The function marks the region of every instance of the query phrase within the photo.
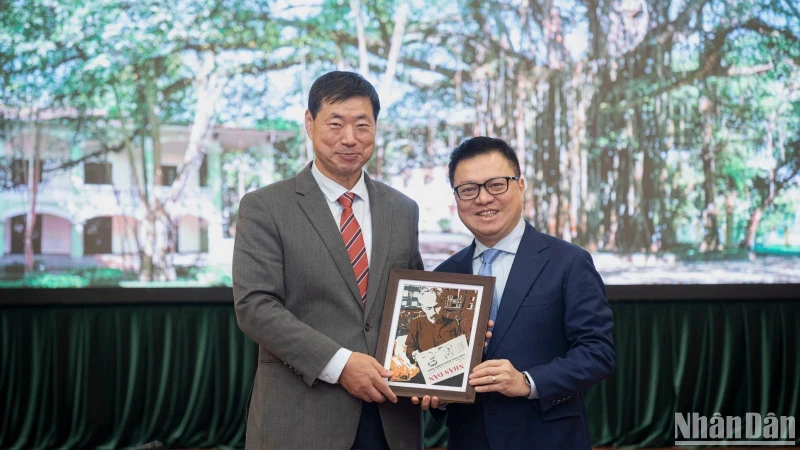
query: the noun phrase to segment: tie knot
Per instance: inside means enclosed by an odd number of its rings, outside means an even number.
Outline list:
[[[484,251],[481,255],[481,260],[483,264],[487,264],[491,265],[493,262],[499,255],[502,251],[497,249],[489,248]]]
[[[345,208],[351,208],[355,197],[355,194],[351,192],[347,192],[343,194],[338,198],[338,203],[344,207]]]

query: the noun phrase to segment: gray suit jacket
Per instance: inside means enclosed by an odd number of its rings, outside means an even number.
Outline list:
[[[246,449],[348,449],[354,443],[362,402],[340,386],[317,380],[318,374],[341,347],[374,356],[380,329],[390,267],[423,269],[418,246],[418,208],[415,202],[394,189],[365,177],[370,199],[373,233],[366,309],[362,309],[355,277],[342,239],[323,194],[313,177],[309,165],[294,177],[248,193],[240,201],[233,260],[233,286],[237,319],[241,330],[259,345],[259,362],[253,388],[247,426]],[[388,444],[393,449],[420,449],[422,445],[421,413],[407,398],[399,398],[397,404],[382,403],[379,408]]]

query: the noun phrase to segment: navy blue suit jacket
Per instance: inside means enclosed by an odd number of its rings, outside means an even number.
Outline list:
[[[591,449],[583,391],[602,380],[612,372],[615,362],[615,350],[612,337],[613,317],[605,296],[604,285],[594,266],[590,255],[580,247],[542,233],[526,223],[524,233],[513,263],[502,298],[491,340],[483,359],[508,359],[519,371],[528,371],[535,383],[540,399],[510,398],[498,393],[477,394],[476,404],[452,404],[448,406],[447,424],[450,431],[449,449]],[[475,242],[436,267],[435,271],[471,274]]]

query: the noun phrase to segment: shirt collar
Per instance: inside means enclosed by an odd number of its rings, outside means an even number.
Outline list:
[[[525,225],[524,221],[521,217],[518,223],[509,234],[496,243],[493,248],[507,253],[514,254],[516,253],[524,233]],[[479,241],[475,239],[476,246],[474,252],[473,259],[478,258],[488,247],[484,245]]]
[[[357,197],[363,200],[367,200],[367,191],[363,169],[362,169],[360,178],[353,188],[349,190],[327,177],[320,171],[315,163],[313,163],[311,171],[313,176],[327,200],[333,203],[337,203],[342,194],[349,192],[355,193]]]

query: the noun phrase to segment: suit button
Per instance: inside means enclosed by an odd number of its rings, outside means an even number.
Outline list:
[[[368,323],[364,326],[366,327],[364,328],[366,332],[369,332],[370,330],[370,325]]]
[[[557,401],[553,400],[555,401],[551,401],[551,405],[554,406],[557,404]]]

